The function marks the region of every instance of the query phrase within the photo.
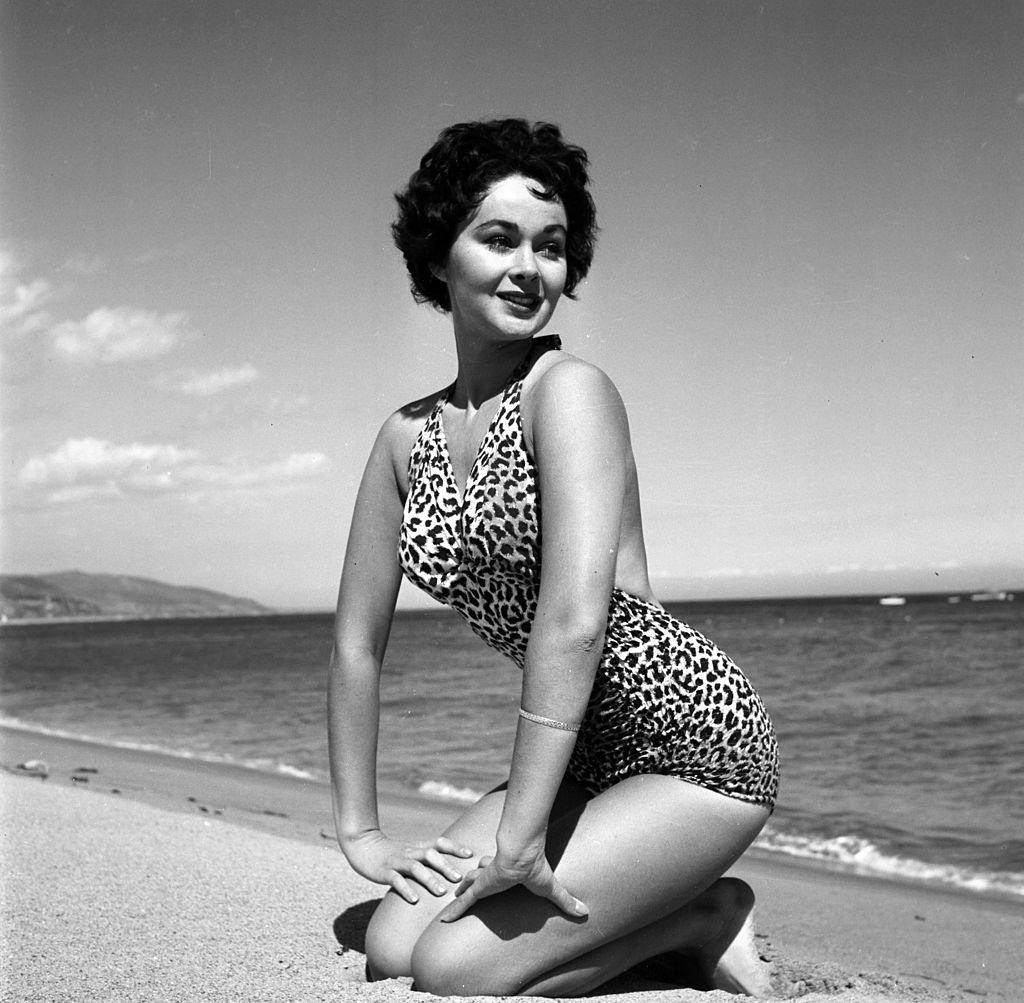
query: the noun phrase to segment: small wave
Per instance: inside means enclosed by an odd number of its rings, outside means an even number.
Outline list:
[[[938,884],[979,894],[1024,897],[1024,874],[1013,872],[996,872],[926,862],[885,852],[868,840],[854,835],[831,837],[808,837],[777,832],[768,826],[753,844],[758,849],[827,864],[860,875]]]
[[[188,750],[174,749],[151,743],[133,742],[97,736],[82,732],[74,732],[28,722],[15,718],[0,716],[0,726],[7,727],[32,733],[127,750],[150,752],[186,759],[201,759],[202,757]]]
[[[285,763],[276,763],[276,772],[280,773],[284,775],[296,778],[310,780],[316,780],[321,778],[315,772],[295,767]]]
[[[239,759],[228,754],[198,753],[187,749],[173,748],[152,743],[125,741],[53,728],[0,715],[0,725],[32,733],[131,751],[146,752],[188,760],[220,765],[228,765],[266,773],[277,773],[297,779],[317,781],[324,779],[319,773],[269,759]]]
[[[418,793],[441,800],[463,804],[473,804],[483,796],[482,792],[466,787],[458,787],[449,783],[431,780],[420,783],[417,788]]]

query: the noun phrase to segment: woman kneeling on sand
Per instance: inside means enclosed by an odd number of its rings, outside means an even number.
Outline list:
[[[606,374],[562,349],[557,336],[540,337],[562,294],[570,295],[589,270],[596,228],[584,150],[564,142],[556,126],[504,120],[455,125],[443,132],[401,194],[394,235],[408,265],[414,296],[451,314],[459,368],[453,384],[395,412],[385,423],[370,454],[356,503],[341,584],[329,700],[331,756],[338,838],[347,860],[360,875],[390,887],[366,931],[368,970],[372,979],[411,975],[418,989],[444,995],[580,995],[654,955],[711,987],[758,995],[768,988],[751,933],[752,891],[741,881],[721,877],[766,824],[778,789],[777,747],[768,714],[744,675],[712,642],[668,614],[651,592],[643,541],[636,474],[623,402]],[[414,846],[390,839],[379,829],[375,773],[381,667],[402,573],[465,617],[475,632],[522,667],[521,708],[507,783],[483,797],[437,839]]]

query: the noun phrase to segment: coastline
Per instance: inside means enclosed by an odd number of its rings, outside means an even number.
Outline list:
[[[215,912],[217,899],[251,880],[251,858],[271,854],[274,886],[283,880],[290,924],[307,931],[286,969],[266,969],[268,983],[248,992],[253,998],[330,999],[345,998],[416,999],[400,981],[367,985],[362,980],[360,932],[382,890],[349,871],[334,842],[328,790],[324,783],[223,764],[48,735],[0,726],[7,901],[14,914],[4,919],[8,986],[20,985],[17,998],[103,998],[97,987],[80,996],[54,982],[62,966],[79,965],[80,941],[66,935],[66,925],[89,927],[97,911],[108,916],[124,910],[126,888],[145,887],[148,875],[167,872],[169,858],[178,859],[176,875],[184,897],[206,894]],[[961,1000],[979,996],[1012,1001],[1024,982],[1024,961],[1017,960],[1024,907],[967,893],[844,874],[763,852],[748,853],[731,872],[746,879],[757,892],[759,943],[783,981],[804,1000]],[[458,805],[392,791],[381,792],[382,825],[391,832],[412,838],[439,831],[460,809]],[[196,996],[220,962],[210,961],[198,971],[173,974],[184,981],[168,997]],[[181,937],[202,939],[214,917],[203,909],[179,920]],[[78,869],[63,868],[58,888],[42,883],[39,872],[88,847]],[[103,889],[75,889],[79,883],[114,866],[128,871]],[[608,989],[664,995],[665,988],[626,977]],[[129,925],[120,953],[146,950],[146,938]],[[62,944],[52,965],[27,948],[36,943]],[[216,875],[192,873],[197,859],[219,860],[230,851],[231,862],[218,862]],[[45,781],[16,767],[33,759],[47,762]],[[728,998],[688,990],[672,994],[675,1000]],[[122,964],[120,956],[94,957],[91,963],[105,970]],[[263,921],[258,905],[251,906],[244,928]],[[265,930],[255,936],[273,954],[275,937]],[[332,933],[332,924],[352,943],[342,943]],[[52,898],[59,898],[61,919],[52,910]],[[168,907],[163,900],[147,903],[156,910]]]

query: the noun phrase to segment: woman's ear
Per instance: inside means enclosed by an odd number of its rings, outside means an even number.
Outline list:
[[[447,275],[446,268],[441,264],[429,264],[429,269],[433,276],[439,281],[443,283],[447,283]]]

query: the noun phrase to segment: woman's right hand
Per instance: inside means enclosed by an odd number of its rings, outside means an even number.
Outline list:
[[[413,904],[418,903],[418,895],[406,879],[411,878],[438,898],[451,889],[441,878],[454,885],[462,881],[463,875],[448,858],[453,857],[465,860],[474,857],[474,851],[443,836],[434,841],[411,844],[390,839],[379,830],[369,830],[356,836],[342,839],[341,846],[348,862],[357,873],[371,881],[388,885],[405,900]]]

